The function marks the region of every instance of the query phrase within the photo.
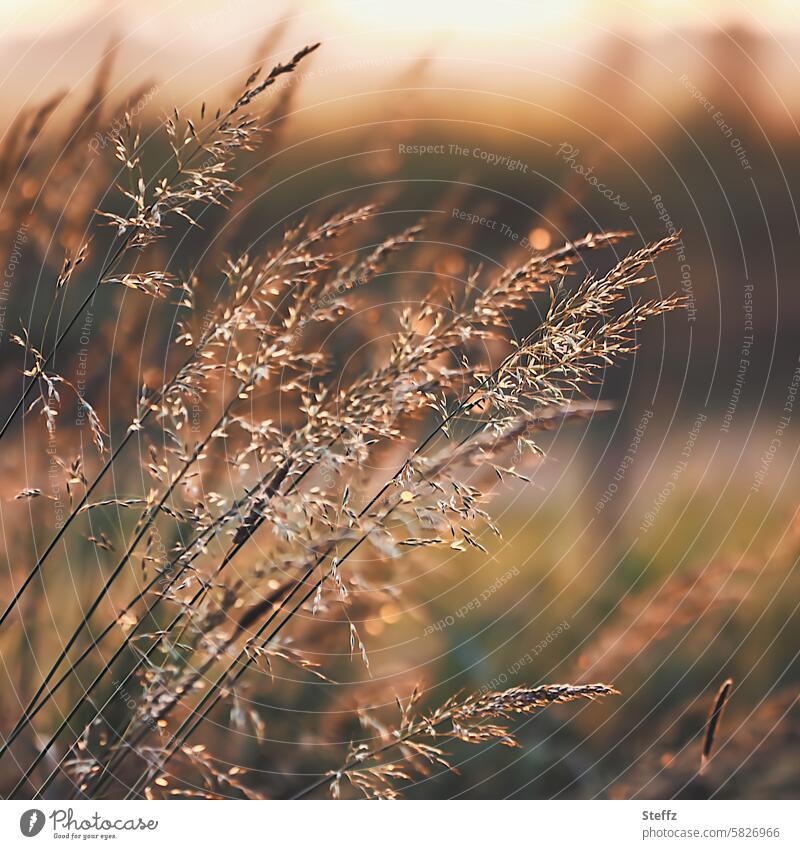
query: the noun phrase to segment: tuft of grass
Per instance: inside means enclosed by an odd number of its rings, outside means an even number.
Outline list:
[[[77,289],[78,306],[51,345],[34,345],[29,328],[16,338],[24,353],[22,393],[0,431],[0,450],[8,451],[19,412],[38,408],[44,414],[43,455],[56,456],[70,505],[64,519],[10,596],[0,628],[20,628],[23,602],[48,571],[67,570],[60,545],[85,524],[98,560],[111,563],[53,656],[39,659],[41,675],[0,747],[0,757],[15,774],[9,797],[38,798],[51,791],[82,798],[261,795],[242,769],[222,771],[204,743],[193,742],[219,703],[231,703],[231,723],[247,723],[260,735],[266,721],[257,710],[240,707],[247,671],[287,663],[309,678],[331,681],[313,650],[327,639],[370,671],[369,645],[358,624],[381,601],[396,561],[433,547],[487,552],[499,530],[489,512],[492,497],[540,456],[539,432],[602,411],[590,399],[605,370],[636,350],[640,325],[683,306],[680,297],[637,298],[653,276],[652,264],[675,245],[676,237],[637,247],[601,273],[579,274],[587,255],[630,238],[621,232],[590,234],[491,274],[480,268],[431,286],[412,261],[437,250],[422,221],[390,231],[375,198],[295,222],[261,251],[233,254],[210,282],[157,265],[162,247],[214,206],[226,211],[239,188],[234,177],[237,157],[262,143],[263,116],[253,112],[269,89],[318,49],[314,43],[264,74],[256,69],[227,108],[169,115],[162,126],[170,158],[151,174],[147,169],[149,146],[127,111],[113,139],[121,204],[88,217],[85,238],[66,252],[55,277],[54,300]],[[399,706],[401,721],[394,731],[370,718],[379,744],[354,747],[343,767],[319,763],[320,779],[294,793],[304,797],[326,784],[339,796],[343,778],[366,796],[388,798],[427,765],[451,766],[436,740],[515,743],[505,720],[557,704],[592,700],[616,693],[610,684],[547,684],[453,698],[421,717],[414,712],[420,690]],[[102,420],[81,390],[74,393],[93,436],[94,454],[71,455],[81,438],[62,423],[63,391],[79,381],[53,371],[56,354],[102,287],[119,287],[179,320],[166,357],[173,366],[156,386],[142,385],[121,434]],[[398,310],[383,288],[401,267],[415,290]],[[352,329],[365,310],[379,315],[369,357]],[[134,461],[124,453],[132,443],[140,448],[138,492],[116,487]],[[47,485],[26,482],[16,497],[33,509]],[[105,259],[84,284],[91,250],[106,238]],[[119,534],[100,527],[113,512],[133,517]],[[110,381],[111,365],[104,363],[89,382],[82,374],[81,387]],[[534,329],[520,338],[513,329],[523,319]],[[28,440],[38,422],[27,420],[21,425]],[[267,547],[268,561],[252,558],[257,547]],[[122,385],[113,404],[125,403]]]

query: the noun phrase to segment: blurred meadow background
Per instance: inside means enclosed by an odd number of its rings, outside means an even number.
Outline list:
[[[657,294],[686,296],[687,309],[652,319],[639,333],[637,353],[605,373],[589,394],[609,406],[584,421],[559,423],[541,436],[544,458],[529,458],[495,490],[492,516],[503,537],[480,537],[488,552],[420,548],[384,567],[365,552],[359,565],[381,586],[379,604],[349,611],[369,658],[369,669],[349,655],[346,628],[303,645],[337,687],[289,666],[254,675],[201,735],[225,766],[249,770],[251,785],[272,796],[347,755],[355,704],[386,710],[420,683],[434,704],[455,693],[547,682],[607,682],[621,692],[599,703],[549,710],[517,723],[521,748],[454,746],[455,774],[435,768],[405,785],[409,798],[535,798],[796,797],[800,615],[797,392],[800,381],[800,296],[796,289],[799,223],[795,194],[800,176],[800,10],[791,2],[494,2],[173,2],[80,2],[2,2],[3,84],[0,95],[0,249],[2,253],[0,402],[5,420],[22,392],[22,350],[11,341],[22,318],[36,345],[58,331],[98,274],[112,229],[96,237],[61,302],[52,295],[67,250],[76,252],[94,210],[119,208],[112,128],[128,110],[142,127],[144,169],[155,170],[169,152],[156,128],[175,106],[184,114],[234,98],[251,70],[288,60],[302,45],[322,41],[321,47],[264,95],[267,136],[233,166],[241,191],[148,248],[148,263],[191,281],[198,317],[214,307],[224,257],[257,252],[306,216],[314,222],[364,202],[377,203],[380,233],[425,224],[412,249],[365,288],[361,309],[321,342],[342,378],[385,357],[384,309],[415,305],[444,281],[462,286],[473,269],[502,270],[592,232],[631,231],[630,249],[677,233],[680,243],[655,265]],[[19,607],[24,626],[0,631],[2,734],[8,732],[116,560],[136,520],[129,510],[112,509],[77,521]],[[91,400],[114,446],[131,422],[142,385],[158,386],[178,361],[167,343],[177,335],[181,309],[118,286],[100,289],[87,318],[62,342],[54,365]],[[34,410],[0,446],[3,607],[57,528],[67,497],[61,470],[42,446],[43,421]],[[114,470],[102,493],[142,498],[152,485],[141,468],[154,461],[141,441]],[[96,470],[89,424],[65,400],[63,457],[79,454]],[[707,769],[698,774],[707,719],[719,686],[729,677],[734,682]],[[92,675],[86,671],[36,722],[45,740]],[[37,743],[23,738],[0,770],[0,793],[9,793]],[[236,569],[268,568],[274,538],[266,532],[251,539]],[[616,245],[585,255],[581,275],[601,269],[630,248]],[[391,474],[407,449],[399,444],[380,453],[369,482]],[[139,585],[136,563],[111,611]],[[513,319],[519,337],[533,328],[536,310]],[[234,722],[256,705],[264,723]],[[280,398],[259,402],[279,422]],[[14,498],[25,487],[42,489],[46,497]]]

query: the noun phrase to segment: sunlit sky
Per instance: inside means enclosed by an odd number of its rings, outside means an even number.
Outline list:
[[[114,35],[121,39],[120,65],[129,86],[148,76],[156,76],[173,97],[208,89],[228,75],[238,73],[257,42],[279,18],[290,19],[281,47],[291,48],[315,38],[325,42],[324,61],[329,64],[389,56],[410,59],[428,53],[444,60],[437,70],[484,80],[498,70],[508,77],[508,66],[547,67],[557,74],[569,74],[569,68],[591,52],[593,44],[612,34],[639,44],[684,32],[717,32],[732,26],[744,27],[770,40],[800,31],[800,4],[792,0],[557,0],[391,0],[139,0],[0,0],[0,36],[4,51],[1,108],[14,109],[46,95],[56,88],[75,86],[89,77],[104,47]]]
[[[518,30],[523,27],[532,27],[543,33],[561,28],[577,19],[613,27],[620,24],[647,26],[648,22],[669,26],[686,25],[701,26],[736,21],[758,21],[767,26],[783,26],[797,22],[800,17],[797,4],[791,0],[669,0],[559,0],[555,3],[538,0],[477,0],[409,0],[385,2],[378,0],[303,0],[297,3],[266,3],[261,0],[198,0],[114,2],[110,0],[0,0],[2,23],[0,30],[5,38],[51,34],[80,22],[90,26],[100,18],[111,19],[137,29],[144,37],[163,36],[166,28],[178,30],[192,29],[193,19],[214,15],[213,30],[206,33],[207,37],[234,34],[263,17],[266,8],[273,14],[307,15],[309,25],[314,23],[328,30],[373,27],[416,32],[421,37],[432,30],[451,33],[473,29],[488,34]]]
[[[737,20],[759,20],[768,26],[796,23],[800,13],[794,0],[658,0],[561,0],[555,3],[538,0],[475,0],[405,0],[401,2],[374,0],[307,0],[266,3],[261,0],[139,0],[124,2],[97,0],[0,0],[3,36],[50,32],[79,21],[115,16],[124,24],[140,26],[145,33],[152,27],[163,35],[165,25],[184,29],[194,18],[220,13],[214,29],[233,32],[264,15],[265,8],[273,14],[305,15],[326,27],[377,26],[422,32],[432,29],[455,31],[465,28],[479,28],[487,33],[534,25],[544,31],[562,26],[575,17],[612,26],[621,22],[645,23],[647,19],[667,25],[700,25]]]

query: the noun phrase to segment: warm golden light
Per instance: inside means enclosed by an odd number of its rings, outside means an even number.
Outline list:
[[[545,250],[551,245],[551,237],[549,232],[543,228],[538,227],[531,230],[529,237],[529,242],[532,247],[537,250]]]

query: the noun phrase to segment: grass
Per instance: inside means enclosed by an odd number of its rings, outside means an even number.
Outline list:
[[[227,108],[168,116],[159,138],[143,138],[127,112],[113,138],[118,198],[105,209],[69,220],[78,240],[66,246],[43,325],[17,334],[25,380],[0,431],[0,452],[39,452],[40,464],[14,495],[32,514],[37,535],[12,558],[0,636],[18,635],[19,662],[34,648],[37,670],[0,749],[10,798],[112,798],[282,794],[303,798],[329,785],[330,791],[394,799],[404,783],[450,764],[444,744],[513,744],[509,720],[617,694],[609,682],[521,685],[455,696],[420,710],[421,689],[398,701],[399,720],[392,726],[358,704],[348,714],[371,734],[371,742],[356,742],[338,767],[322,752],[311,776],[287,774],[270,792],[199,740],[221,703],[231,705],[230,721],[262,735],[270,716],[241,704],[250,669],[271,675],[279,663],[325,685],[323,697],[334,703],[339,695],[317,650],[329,644],[370,672],[369,640],[359,626],[402,589],[392,579],[406,563],[423,564],[431,549],[486,554],[501,531],[488,512],[495,496],[522,480],[541,456],[544,432],[603,413],[591,396],[606,371],[636,350],[641,325],[683,306],[680,297],[639,297],[653,276],[652,264],[676,244],[670,238],[617,253],[629,233],[592,233],[553,249],[516,256],[502,270],[468,269],[460,276],[420,274],[439,243],[422,220],[394,230],[373,197],[343,208],[313,210],[262,248],[234,254],[212,275],[171,270],[164,257],[216,207],[223,213],[206,239],[224,240],[238,160],[264,142],[263,94],[318,49],[313,44],[265,73],[254,71]],[[85,390],[111,380],[110,363],[96,356],[87,375],[57,372],[58,355],[102,290],[117,287],[176,320],[178,328],[161,360],[169,364],[157,385],[114,382],[115,408],[138,395],[123,427],[101,421]],[[99,568],[85,590],[78,617],[46,654],[35,649],[24,619],[48,580],[67,581],[71,570],[64,543],[79,532],[94,549]],[[105,84],[101,79],[77,135],[94,130]],[[38,554],[51,502],[65,513]],[[83,428],[65,423],[69,402],[78,407],[92,439],[85,446]],[[398,276],[409,282],[399,305],[385,284]],[[153,168],[149,151],[165,139],[171,155]],[[46,129],[49,103],[34,122],[31,147]],[[50,318],[64,308],[65,323],[48,346]],[[20,204],[19,218],[34,230],[47,224]],[[605,272],[587,272],[588,256],[605,258]],[[367,315],[375,319],[362,339]],[[297,740],[314,731],[300,726]]]

